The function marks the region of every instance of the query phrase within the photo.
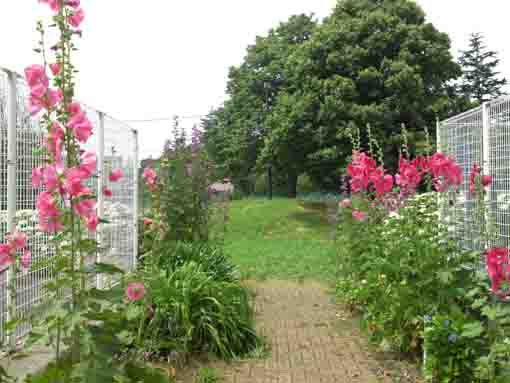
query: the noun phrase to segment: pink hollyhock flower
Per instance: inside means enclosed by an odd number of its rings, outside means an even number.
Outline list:
[[[80,4],[80,0],[68,0],[67,2],[67,6],[68,5],[75,9],[79,8]]]
[[[356,209],[352,211],[352,217],[356,220],[361,222],[366,220],[367,216],[366,213],[363,212]]]
[[[74,167],[66,170],[65,175],[64,188],[71,197],[76,197],[84,195],[88,195],[92,193],[89,188],[83,186],[83,182],[88,178],[86,173],[79,168]]]
[[[37,114],[41,111],[44,106],[44,105],[41,99],[36,97],[30,96],[28,101],[27,108],[30,114],[33,116]]]
[[[41,84],[37,84],[30,88],[30,96],[38,99],[42,99],[45,96],[48,89],[48,87]]]
[[[72,118],[73,117],[77,115],[81,112],[82,112],[80,104],[77,102],[73,102],[68,106],[68,110]]]
[[[352,206],[352,201],[349,199],[345,199],[340,202],[340,206],[343,208],[348,208]]]
[[[104,187],[103,190],[103,195],[107,197],[112,197],[113,195],[112,191],[106,187]]]
[[[45,105],[47,109],[52,109],[63,100],[63,94],[61,90],[60,89],[56,90],[53,89],[49,89],[47,94],[46,99]]]
[[[114,169],[116,170],[112,170],[109,176],[109,181],[112,182],[116,182],[120,180],[123,176],[124,175],[122,170],[120,169]]]
[[[32,186],[35,190],[35,188],[39,188],[41,185],[42,178],[43,176],[43,172],[41,167],[37,167],[32,169]]]
[[[56,13],[60,12],[60,0],[39,0],[39,4],[40,3],[48,4],[52,10]]]
[[[56,191],[59,187],[59,180],[57,175],[56,168],[53,166],[49,165],[42,169],[44,182],[46,187],[48,191]]]
[[[86,220],[86,224],[89,231],[94,232],[95,232],[99,223],[99,219],[97,215],[94,214]]]
[[[7,244],[0,244],[0,267],[4,267],[13,263],[13,259],[12,255],[11,246]]]
[[[376,171],[370,176],[370,180],[374,186],[376,192],[376,196],[379,198],[385,194],[391,192],[393,188],[393,177],[388,174],[384,175],[384,170],[381,168]]]
[[[418,168],[420,165],[422,168],[426,167],[423,157],[410,161],[409,161],[404,158],[401,158],[399,164],[399,172],[396,176],[396,183],[400,188],[401,194],[406,197],[407,197],[415,193],[422,179],[422,175]]]
[[[20,261],[22,268],[27,269],[30,267],[32,260],[31,252],[27,250],[26,249],[20,259]]]
[[[451,186],[458,188],[462,182],[462,169],[450,158],[441,153],[436,153],[430,157],[428,163],[429,169],[429,173],[432,174],[434,185],[437,191],[442,192],[446,191]]]
[[[74,209],[76,213],[80,216],[85,219],[89,219],[95,215],[96,211],[96,201],[92,199],[84,199],[86,200],[82,200],[74,205]]]
[[[492,176],[487,175],[483,175],[485,176],[482,176],[482,185],[485,187],[489,186],[492,182]]]
[[[80,108],[78,104],[73,103],[70,107],[71,118],[68,124],[68,128],[73,130],[73,134],[78,141],[82,143],[86,143],[92,134],[93,127],[91,122],[88,119],[85,114]]]
[[[25,69],[25,78],[28,84],[31,89],[38,86],[42,86],[44,89],[43,95],[47,89],[49,85],[49,79],[46,73],[45,68],[41,65],[36,64],[31,66],[30,66]]]
[[[13,248],[13,249],[17,250],[18,249],[22,249],[27,246],[26,245],[27,237],[25,233],[19,231],[15,231],[15,232],[6,236],[7,241],[11,243]]]
[[[476,163],[474,163],[471,170],[470,174],[469,185],[469,189],[470,193],[475,193],[476,189],[476,180],[479,175],[480,175],[481,169]]]
[[[45,145],[49,153],[53,155],[53,157],[58,165],[62,160],[62,149],[64,141],[64,135],[65,133],[61,126],[56,122],[54,122],[51,127],[50,132],[44,140]]]
[[[97,169],[97,159],[95,154],[91,152],[84,152],[81,156],[81,164],[79,168],[84,174],[88,177],[92,176],[96,171]]]
[[[69,18],[69,23],[75,28],[79,28],[85,17],[85,15],[84,10],[80,8],[81,9],[77,9]]]
[[[41,192],[37,198],[36,207],[39,213],[39,224],[41,231],[49,233],[54,233],[62,229],[63,225],[60,220],[61,214],[59,209],[52,194],[48,192]]]
[[[52,63],[54,64],[50,64],[50,69],[54,76],[58,75],[60,72],[61,68],[60,64],[56,63]]]
[[[509,279],[509,258],[509,254],[508,249],[504,248],[492,248],[486,252],[486,264],[488,273],[492,283],[491,287],[493,292],[496,294],[500,294],[499,289],[501,284]]]
[[[145,168],[143,174],[143,176],[148,186],[150,191],[154,192],[156,190],[157,184],[156,186],[157,180],[157,175],[155,171],[153,169],[149,168]]]
[[[354,152],[353,157],[351,162],[348,166],[347,171],[351,179],[351,188],[354,193],[367,190],[370,182],[370,176],[377,168],[375,160],[374,160],[364,153]]]
[[[131,301],[137,301],[141,299],[142,299],[145,294],[145,287],[143,283],[139,282],[131,282],[133,283],[129,283],[126,289],[126,297]]]
[[[145,226],[149,226],[152,225],[153,222],[154,221],[148,218],[144,218],[143,222]]]

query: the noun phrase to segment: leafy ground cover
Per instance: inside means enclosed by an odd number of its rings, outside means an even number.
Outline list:
[[[248,199],[233,201],[230,211],[230,218],[229,227],[225,239],[225,248],[235,264],[238,265],[244,278],[265,279],[270,277],[301,280],[308,279],[315,279],[320,281],[333,282],[335,275],[335,250],[331,235],[333,229],[325,217],[314,211],[307,210],[297,204],[295,200],[281,198],[272,200],[260,199]]]

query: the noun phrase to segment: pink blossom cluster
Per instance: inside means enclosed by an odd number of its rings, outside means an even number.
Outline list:
[[[143,176],[149,189],[151,192],[155,192],[157,188],[157,175],[155,171],[153,169],[149,168],[145,168],[143,174]]]
[[[23,269],[29,269],[31,262],[31,255],[30,251],[26,248],[27,242],[27,238],[25,234],[16,230],[14,233],[6,235],[6,244],[0,244],[0,267],[4,267],[10,265],[14,263],[16,259],[16,255],[18,250],[23,250],[23,254],[20,258],[20,262]]]
[[[25,69],[25,77],[29,87],[30,87],[30,93],[28,107],[28,111],[33,115],[39,113],[42,109],[46,109],[50,110],[54,108],[62,101],[63,97],[62,91],[58,89],[51,89],[49,86],[49,80],[45,68],[41,65],[35,64]]]
[[[377,167],[376,161],[363,152],[354,152],[352,161],[348,166],[347,170],[349,175],[351,178],[351,188],[354,193],[362,191],[369,191],[369,186],[373,186],[377,197],[381,197],[392,190],[393,186],[393,177],[385,172],[384,168],[381,166]]]
[[[84,10],[80,8],[80,0],[64,0],[64,4],[72,8],[69,18],[69,24],[75,28],[79,28],[81,24],[84,20],[85,16]],[[49,6],[53,12],[58,13],[61,11],[61,0],[39,0],[39,3],[43,3]]]
[[[469,184],[469,189],[470,193],[475,194],[476,192],[476,186],[477,180],[480,176],[482,176],[480,180],[483,187],[485,187],[489,186],[492,182],[492,177],[488,175],[481,175],[481,167],[475,163],[474,163],[471,170]]]
[[[500,286],[505,282],[510,282],[510,266],[509,249],[505,248],[496,247],[490,249],[485,253],[487,270],[491,281],[491,288],[494,294],[500,295],[509,295],[507,294],[502,294],[500,290]]]

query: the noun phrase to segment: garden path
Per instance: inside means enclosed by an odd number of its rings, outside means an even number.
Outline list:
[[[353,382],[368,383],[395,381],[385,371],[367,348],[366,340],[359,333],[359,324],[357,320],[350,320],[347,314],[338,311],[338,306],[334,303],[325,286],[316,282],[307,281],[304,283],[270,280],[262,282],[249,283],[255,294],[255,308],[258,332],[264,336],[269,346],[269,353],[265,357],[230,363],[216,362],[203,365],[213,369],[221,375],[224,383],[334,383]],[[197,365],[179,377],[179,382],[194,383],[199,366]]]

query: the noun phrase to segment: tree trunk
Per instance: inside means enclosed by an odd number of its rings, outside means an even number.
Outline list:
[[[298,177],[297,173],[293,170],[289,170],[288,177],[288,197],[291,198],[296,198],[297,192],[297,181]]]

